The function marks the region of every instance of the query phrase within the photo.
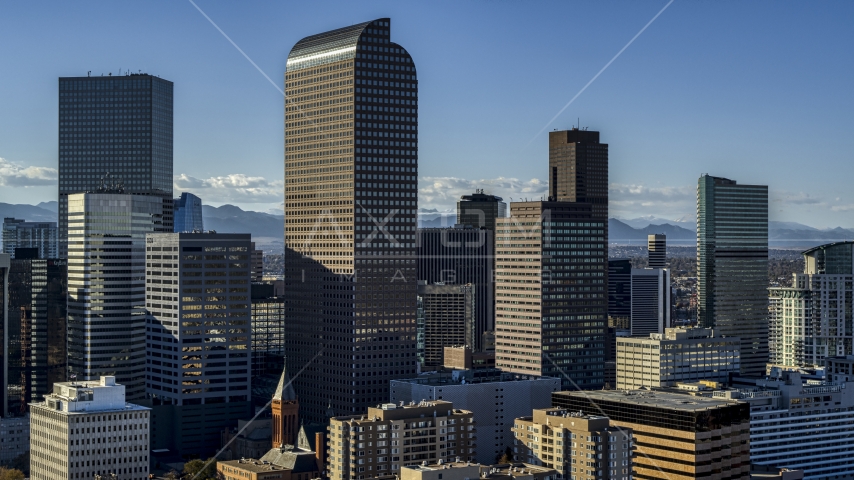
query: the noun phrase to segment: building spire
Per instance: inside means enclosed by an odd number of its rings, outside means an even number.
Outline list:
[[[273,397],[274,400],[285,401],[293,401],[298,400],[286,367],[283,370],[283,371]]]

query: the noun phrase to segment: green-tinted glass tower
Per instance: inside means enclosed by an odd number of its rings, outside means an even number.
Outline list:
[[[713,327],[724,336],[738,336],[742,339],[741,368],[743,374],[764,375],[768,356],[768,187],[759,185],[740,185],[728,179],[704,175],[698,180],[697,201],[698,325],[702,327]]]

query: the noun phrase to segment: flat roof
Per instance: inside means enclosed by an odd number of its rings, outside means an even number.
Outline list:
[[[552,395],[580,397],[586,397],[595,402],[600,400],[675,410],[690,412],[694,412],[735,405],[743,402],[713,397],[699,397],[681,393],[676,393],[657,391],[635,390],[630,391],[620,390],[606,391],[562,392],[556,392]]]
[[[273,464],[269,462],[263,462],[257,459],[237,459],[239,460],[223,461],[219,461],[217,463],[256,473],[276,471],[285,471],[291,469]]]

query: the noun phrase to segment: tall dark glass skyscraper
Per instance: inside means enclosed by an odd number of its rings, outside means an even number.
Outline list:
[[[59,182],[58,191],[59,213],[59,253],[61,258],[68,258],[67,243],[68,232],[67,203],[69,194],[96,191],[106,176],[110,177],[107,183],[121,182],[126,193],[157,196],[163,200],[163,228],[171,233],[173,226],[172,210],[173,136],[173,83],[148,74],[132,74],[125,76],[68,77],[59,78]]]
[[[608,211],[608,144],[600,143],[600,133],[596,131],[574,129],[549,132],[549,195],[553,200],[592,204],[593,219],[605,221],[607,231]]]
[[[310,421],[323,421],[329,406],[338,415],[358,413],[387,400],[390,379],[409,378],[416,372],[416,308],[415,241],[417,198],[417,85],[415,65],[405,49],[390,40],[390,19],[384,18],[304,38],[290,52],[286,65],[285,148],[286,338],[288,370],[295,373],[294,384],[300,400],[300,413]]]
[[[768,356],[768,187],[760,185],[739,185],[736,181],[707,175],[699,177],[697,193],[698,324],[702,327],[714,327],[722,336],[741,337],[741,369],[743,374],[764,375]]]
[[[42,396],[52,392],[53,383],[65,381],[67,368],[66,330],[67,272],[66,260],[38,259],[38,248],[23,248],[16,251],[16,258],[11,260],[8,294],[8,322],[2,326],[4,337],[8,340],[4,349],[5,377],[3,383],[5,388],[0,394],[5,397],[3,403],[7,409],[3,413],[25,413],[29,402],[42,401]]]
[[[416,269],[418,280],[425,280],[428,284],[441,283],[456,285],[472,284],[474,290],[475,302],[475,330],[473,336],[473,342],[468,345],[477,351],[483,348],[483,336],[485,332],[494,330],[494,285],[492,279],[495,258],[494,251],[494,229],[477,228],[466,225],[458,225],[453,228],[418,228],[417,257]]]
[[[196,231],[203,231],[202,201],[199,197],[187,192],[183,192],[180,197],[174,200],[174,229],[175,233],[191,232]]]

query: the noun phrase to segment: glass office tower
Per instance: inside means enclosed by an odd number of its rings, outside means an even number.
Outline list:
[[[172,231],[173,115],[173,83],[149,74],[132,74],[124,76],[63,77],[59,79],[59,150],[58,154],[59,250],[60,258],[67,258],[68,194],[96,191],[105,183],[113,184],[120,183],[126,193],[159,197],[163,203],[163,228]]]
[[[741,370],[744,375],[764,375],[768,358],[768,187],[760,185],[739,185],[735,180],[704,175],[698,180],[697,201],[698,323],[700,327],[713,328],[723,336],[736,336],[742,338]]]
[[[146,279],[145,234],[161,230],[163,202],[155,196],[132,195],[115,192],[69,194],[68,203],[69,230],[68,245],[68,351],[70,372],[79,380],[96,380],[103,376],[115,376],[117,382],[125,386],[128,401],[145,399],[146,343]],[[168,300],[178,295],[177,278],[165,286],[159,285],[151,287],[156,299]],[[176,362],[177,353],[165,357]],[[177,329],[177,318],[172,326]]]
[[[174,200],[174,233],[192,232],[196,231],[200,232],[204,230],[202,212],[202,202],[200,198],[195,195],[185,192],[183,192],[180,197]]]
[[[301,372],[293,381],[300,400],[300,414],[310,421],[323,421],[330,406],[336,415],[359,413],[388,399],[388,380],[415,375],[416,309],[415,243],[417,200],[417,86],[415,65],[406,50],[390,40],[390,19],[384,18],[304,38],[295,45],[288,56],[285,78],[286,97],[285,152],[286,332],[288,371]]]

